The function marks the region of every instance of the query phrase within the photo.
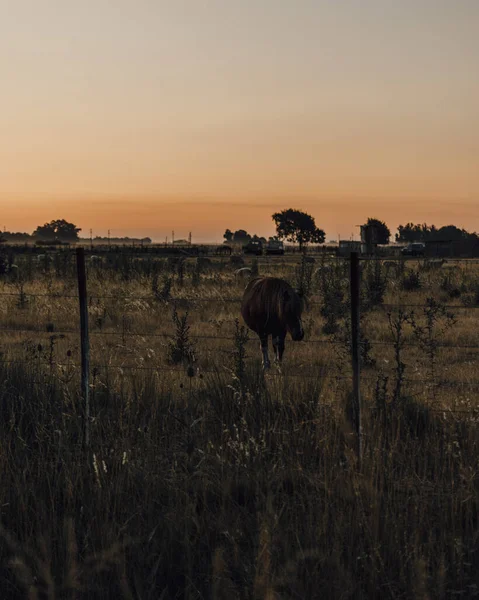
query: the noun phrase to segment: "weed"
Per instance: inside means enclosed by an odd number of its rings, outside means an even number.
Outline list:
[[[249,338],[249,332],[245,326],[240,326],[239,319],[235,319],[234,346],[233,359],[234,357],[234,374],[241,384],[244,380],[246,372],[246,349]]]
[[[403,361],[403,352],[406,341],[404,333],[404,329],[408,325],[414,326],[414,313],[399,309],[396,313],[388,312],[387,315],[389,328],[392,338],[394,350],[395,368],[395,382],[393,396],[393,402],[396,403],[400,400],[404,381],[404,376],[406,365]]]
[[[176,267],[176,272],[178,279],[178,283],[182,288],[184,284],[184,282],[186,261],[184,257],[180,257],[177,262]]]
[[[313,282],[314,262],[312,262],[310,256],[309,258],[304,252],[302,255],[300,266],[296,268],[295,277],[295,287],[298,291],[300,295],[304,297],[308,297],[311,291]]]
[[[383,304],[388,282],[386,271],[382,269],[381,260],[375,260],[369,262],[363,274],[364,288],[364,295],[362,305],[362,310],[370,310],[376,306]]]
[[[440,340],[448,330],[452,328],[457,322],[453,313],[447,310],[445,306],[434,299],[429,297],[422,311],[422,322],[414,321],[413,324],[414,333],[418,341],[420,346],[425,352],[428,360],[427,365],[431,382],[434,384],[436,375],[437,355]]]
[[[172,277],[164,275],[161,290],[159,286],[159,281],[158,274],[155,273],[151,281],[151,286],[152,292],[156,300],[166,303],[171,300],[171,291],[173,283]]]
[[[259,276],[259,269],[258,260],[259,259],[255,258],[252,260],[251,267],[251,278],[254,278]]]
[[[341,268],[335,266],[330,269],[322,269],[320,272],[320,285],[322,296],[322,300],[320,312],[321,316],[326,320],[322,328],[323,332],[327,334],[333,334],[339,331],[339,321],[347,315],[349,304],[346,292],[349,282],[345,280]]]
[[[201,279],[202,265],[200,257],[198,257],[195,262],[194,269],[192,275],[192,284],[194,287],[198,287],[201,283]]]
[[[171,364],[181,364],[190,365],[195,362],[196,358],[194,347],[190,340],[190,326],[188,322],[188,312],[180,317],[175,306],[173,309],[172,316],[173,323],[175,327],[175,335],[173,341],[170,342],[168,348],[168,359]]]

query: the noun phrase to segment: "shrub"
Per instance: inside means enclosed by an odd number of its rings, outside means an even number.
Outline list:
[[[401,286],[404,290],[409,291],[417,290],[421,288],[421,281],[419,273],[415,271],[408,271],[404,276],[401,282]]]

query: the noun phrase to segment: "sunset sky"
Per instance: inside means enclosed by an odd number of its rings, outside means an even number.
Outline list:
[[[479,0],[14,0],[0,0],[0,227],[31,232],[39,223],[63,217],[98,235],[148,235],[160,241],[174,229],[176,238],[186,237],[191,230],[196,241],[220,240],[225,228],[244,228],[263,235],[273,234],[272,212],[293,206],[311,213],[330,239],[358,234],[356,226],[372,216],[386,220],[392,229],[408,221],[455,225],[479,231]]]

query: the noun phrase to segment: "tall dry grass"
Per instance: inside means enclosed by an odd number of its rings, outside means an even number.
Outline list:
[[[93,363],[102,365],[92,373],[91,449],[86,454],[81,447],[81,405],[79,396],[77,335],[55,333],[76,327],[76,300],[32,297],[20,308],[15,283],[6,280],[0,292],[13,290],[14,296],[2,298],[1,327],[29,326],[45,331],[2,335],[0,379],[0,593],[4,598],[428,598],[475,597],[478,593],[478,417],[476,397],[465,384],[434,390],[424,384],[405,384],[400,403],[393,403],[394,353],[390,347],[372,346],[373,363],[363,369],[364,427],[364,458],[361,473],[357,469],[354,438],[347,416],[350,391],[348,352],[343,344],[287,344],[284,368],[263,376],[256,339],[246,343],[246,372],[236,376],[234,336],[237,305],[226,300],[240,296],[225,262],[205,269],[198,285],[190,286],[188,264],[182,287],[174,274],[173,297],[187,299],[177,303],[180,312],[188,308],[192,334],[212,336],[195,342],[197,359],[194,372],[171,373],[167,370],[170,338],[129,335],[134,332],[174,334],[171,307],[152,298],[150,273],[102,267],[89,273]],[[438,349],[439,378],[475,380],[475,353],[462,349]],[[429,295],[444,300],[442,273],[428,273],[427,285],[413,292],[400,291],[397,280],[389,280],[384,300],[422,305]],[[39,273],[24,283],[26,293],[76,292],[74,276]],[[477,321],[473,314],[457,312],[457,324],[441,337],[443,343],[477,340]],[[387,316],[380,307],[364,315],[363,330],[371,340],[390,340]],[[405,377],[427,378],[427,358],[417,346],[405,346]],[[326,339],[320,307],[312,304],[305,320],[309,337]],[[461,296],[471,293],[477,276],[471,269],[459,282],[468,288],[449,301],[461,306]],[[294,277],[294,268],[270,260],[269,272]],[[317,280],[312,291],[320,302],[322,290]],[[406,340],[415,341],[413,329],[405,329]]]

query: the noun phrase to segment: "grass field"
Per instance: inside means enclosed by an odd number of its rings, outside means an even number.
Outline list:
[[[289,256],[246,261],[262,275],[282,276],[308,291],[308,306],[304,314],[305,342],[287,340],[283,366],[262,373],[258,340],[236,323],[244,282],[236,282],[230,259],[133,259],[121,254],[88,263],[89,316],[91,335],[91,448],[82,450],[78,297],[74,263],[66,255],[46,264],[19,255],[16,269],[3,276],[0,285],[0,467],[1,471],[0,598],[286,599],[291,598],[470,598],[479,596],[479,490],[478,443],[479,263],[468,260],[438,264],[412,260],[387,266],[376,261],[364,262],[362,277],[362,378],[364,457],[359,470],[350,418],[351,374],[349,343],[348,262],[317,259],[314,265]]]

